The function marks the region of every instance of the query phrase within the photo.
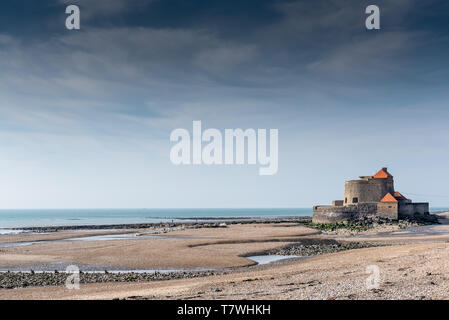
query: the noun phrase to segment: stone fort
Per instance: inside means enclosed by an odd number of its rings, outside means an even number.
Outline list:
[[[387,168],[383,168],[373,176],[361,176],[359,180],[351,180],[345,182],[344,200],[334,200],[331,206],[313,206],[313,223],[330,223],[346,221],[353,221],[375,217],[392,220],[405,219],[415,219],[429,214],[429,203],[414,203],[399,192],[395,191],[393,176],[388,172]]]

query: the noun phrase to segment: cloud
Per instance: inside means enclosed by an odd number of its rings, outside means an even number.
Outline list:
[[[392,80],[396,75],[405,76],[410,73],[407,62],[401,63],[401,57],[421,43],[426,34],[406,31],[388,31],[371,34],[359,31],[363,26],[363,10],[346,2],[328,0],[316,2],[294,2],[276,3],[274,9],[282,15],[276,22],[271,21],[261,28],[234,38],[194,26],[180,28],[132,27],[90,27],[80,32],[68,32],[36,41],[26,42],[6,34],[0,35],[0,88],[9,104],[4,104],[3,111],[13,107],[26,110],[32,106],[86,123],[94,129],[96,119],[103,118],[102,126],[95,127],[109,132],[118,121],[124,121],[123,132],[130,129],[132,121],[140,117],[157,128],[159,122],[166,123],[183,114],[187,117],[198,114],[194,106],[201,106],[205,110],[210,103],[211,116],[226,112],[238,115],[238,110],[230,105],[241,104],[245,110],[251,110],[252,105],[268,100],[278,104],[277,109],[289,110],[293,104],[297,107],[293,112],[309,109],[314,100],[332,107],[336,92],[347,92],[346,96],[337,98],[344,100],[350,95],[362,97],[375,87],[377,79]],[[87,11],[98,12],[101,8],[108,15],[120,14],[126,3],[126,10],[132,10],[151,1],[91,1]],[[384,11],[409,9],[409,2],[381,5]],[[41,117],[41,123],[59,122],[51,117]],[[108,131],[105,127],[107,122],[111,123]],[[301,91],[301,100],[296,99]],[[64,129],[71,126],[56,127]]]
[[[423,45],[426,38],[426,34],[421,32],[383,32],[365,37],[362,36],[337,46],[332,50],[323,55],[320,59],[309,64],[308,67],[311,71],[318,71],[333,74],[337,73],[349,75],[386,76],[392,76],[403,71],[408,71],[407,67],[400,63],[401,57],[407,55],[408,52],[418,47]]]
[[[257,47],[253,45],[238,45],[232,44],[230,45],[220,45],[216,47],[199,52],[194,58],[194,65],[207,72],[213,73],[220,76],[224,74],[235,73],[239,67],[246,63],[250,63],[256,59],[257,59]]]
[[[70,5],[77,5],[80,7],[82,15],[82,19],[91,20],[97,17],[107,17],[125,14],[132,11],[141,10],[153,2],[158,0],[93,0],[58,0],[58,2],[67,6]]]
[[[69,135],[81,133],[96,136],[107,135],[159,137],[173,125],[184,123],[189,114],[195,113],[191,107],[184,107],[193,101],[203,101],[202,108],[209,108],[204,102],[204,87],[214,90],[215,77],[226,71],[226,77],[233,78],[238,67],[248,62],[257,53],[254,47],[220,39],[214,34],[203,30],[189,29],[117,28],[91,28],[86,32],[68,33],[43,40],[26,42],[9,35],[0,35],[0,67],[3,71],[0,75],[0,89],[2,96],[0,127],[16,132],[26,132]],[[211,110],[226,109],[213,103],[214,99],[209,97]],[[234,109],[233,114],[240,112]]]
[[[81,74],[92,73],[103,77],[123,80],[127,79],[144,84],[160,83],[164,81],[174,83],[202,83],[221,80],[213,77],[226,70],[225,80],[231,76],[234,80],[236,76],[235,70],[257,55],[257,50],[256,46],[221,39],[215,34],[202,29],[146,28],[125,28],[90,28],[88,32],[72,34],[60,38],[57,45],[71,51],[68,62],[76,72]]]

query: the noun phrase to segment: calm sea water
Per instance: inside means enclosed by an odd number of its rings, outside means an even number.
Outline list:
[[[145,223],[176,221],[187,219],[187,221],[204,218],[210,218],[257,217],[280,216],[303,216],[312,215],[312,208],[299,208],[277,209],[272,208],[268,209],[64,209],[14,210],[0,210],[0,228],[17,228],[26,227],[49,226],[86,225],[103,225],[122,224]]]
[[[60,209],[12,210],[0,210],[0,230],[0,234],[8,231],[1,229],[44,226],[93,225],[103,225],[122,224],[145,223],[176,221],[194,221],[203,218],[226,218],[249,217],[303,216],[312,216],[312,208],[289,208],[285,209],[267,208],[263,209]],[[440,211],[449,211],[449,208],[432,208],[431,212]]]

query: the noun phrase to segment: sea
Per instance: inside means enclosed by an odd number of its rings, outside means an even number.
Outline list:
[[[174,222],[191,222],[209,220],[213,220],[218,221],[223,220],[244,218],[243,219],[262,217],[309,216],[313,215],[312,208],[291,208],[281,209],[277,208],[249,209],[217,209],[212,209],[25,209],[0,210],[0,235],[3,229],[52,226],[76,226],[130,224],[145,223]]]
[[[255,218],[265,218],[290,217],[313,216],[312,208],[271,208],[219,209],[216,208],[212,209],[25,209],[13,209],[9,210],[5,209],[0,210],[0,234],[11,232],[10,229],[33,227],[58,226],[79,226],[102,225],[133,224],[142,223],[177,222],[190,222],[210,220],[218,221]],[[431,212],[449,211],[449,207],[445,208],[431,208]]]

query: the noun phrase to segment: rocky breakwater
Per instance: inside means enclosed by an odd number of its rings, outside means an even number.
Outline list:
[[[222,274],[226,272],[214,271],[195,271],[173,272],[157,272],[139,273],[135,272],[121,273],[114,273],[105,271],[100,273],[84,272],[79,273],[79,284],[113,282],[143,282],[167,280],[193,278],[208,276]],[[70,274],[62,272],[8,272],[0,273],[0,289],[9,289],[31,287],[58,286],[65,285],[67,279]]]
[[[303,241],[285,246],[280,248],[273,249],[266,252],[263,254],[272,255],[294,256],[305,257],[314,256],[322,254],[339,252],[347,250],[357,249],[381,246],[380,244],[362,242],[340,242],[333,240],[322,240],[308,239]]]

